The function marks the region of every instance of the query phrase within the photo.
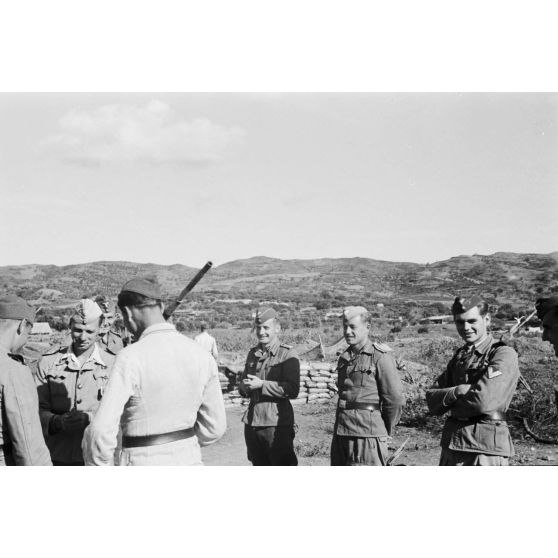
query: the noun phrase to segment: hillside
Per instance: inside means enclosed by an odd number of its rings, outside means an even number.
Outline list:
[[[243,306],[253,307],[263,300],[281,303],[297,312],[310,307],[322,311],[348,304],[360,303],[370,305],[381,303],[392,308],[394,315],[411,306],[424,307],[443,304],[447,306],[456,294],[481,293],[498,306],[512,305],[530,307],[538,293],[558,292],[558,252],[547,254],[499,253],[489,255],[456,256],[447,260],[428,264],[382,261],[364,258],[317,259],[309,260],[284,260],[260,256],[226,263],[212,269],[199,285],[189,300],[192,312],[212,306],[215,314],[224,315],[221,321],[231,321]],[[0,266],[0,292],[16,293],[44,307],[63,307],[81,297],[102,293],[114,298],[126,279],[138,274],[152,274],[157,276],[167,297],[175,296],[195,273],[197,269],[178,264],[167,266],[162,265],[104,261],[58,267],[51,265]]]

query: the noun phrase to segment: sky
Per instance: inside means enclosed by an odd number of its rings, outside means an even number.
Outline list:
[[[498,251],[549,253],[558,250],[558,187],[558,94],[526,93],[424,93],[162,94],[0,93],[0,235],[1,240],[0,265],[41,264],[63,265],[102,260],[119,260],[200,266],[208,259],[217,264],[260,255],[281,258],[363,257],[394,261],[431,262],[462,254],[488,254]]]

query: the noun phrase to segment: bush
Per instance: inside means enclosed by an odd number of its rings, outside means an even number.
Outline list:
[[[417,333],[420,334],[425,334],[429,332],[429,328],[426,326],[420,326],[419,328],[418,326]]]

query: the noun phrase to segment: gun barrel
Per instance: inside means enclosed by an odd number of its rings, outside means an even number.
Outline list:
[[[181,292],[177,298],[171,302],[169,304],[165,310],[164,315],[166,319],[168,319],[188,294],[211,268],[213,264],[211,261],[208,261],[198,272],[188,284]]]

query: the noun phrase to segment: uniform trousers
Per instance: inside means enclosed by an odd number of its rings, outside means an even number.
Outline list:
[[[442,466],[509,466],[509,457],[482,454],[471,452],[458,451],[447,448],[442,448],[439,465]]]
[[[388,452],[386,437],[360,437],[342,436],[334,435],[331,448],[331,466],[386,466]]]
[[[256,427],[246,425],[244,430],[248,460],[255,466],[269,466],[273,465],[282,466],[295,466],[299,464],[294,450],[293,440],[294,441],[294,426],[278,426]]]

